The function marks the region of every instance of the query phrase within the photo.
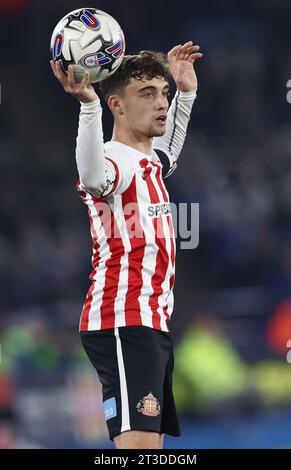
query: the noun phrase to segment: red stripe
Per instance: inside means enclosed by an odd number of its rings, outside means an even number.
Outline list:
[[[83,308],[80,321],[80,331],[88,331],[88,324],[89,314],[92,302],[92,294],[94,287],[94,283],[92,283],[88,292],[86,298]]]
[[[142,274],[142,268],[146,241],[145,236],[140,223],[140,217],[137,198],[136,185],[136,179],[135,175],[127,190],[122,195],[123,212],[127,203],[135,203],[135,211],[134,216],[127,211],[124,215],[129,234],[132,232],[133,224],[140,237],[136,237],[130,236],[131,251],[128,255],[128,287],[125,302],[125,320],[127,326],[134,325],[142,325],[140,306],[138,299],[140,295],[143,283]]]
[[[105,265],[107,269],[105,275],[105,282],[103,292],[102,302],[100,307],[101,323],[101,329],[114,328],[115,324],[115,301],[117,296],[119,279],[121,266],[121,258],[124,254],[124,246],[110,205],[103,200],[93,202],[98,213],[106,235],[111,257],[106,261]],[[110,218],[107,217],[107,212],[102,211],[100,205],[107,204],[111,214]]]
[[[160,316],[157,310],[159,306],[158,301],[159,296],[163,293],[162,284],[164,282],[166,274],[169,261],[169,257],[167,251],[165,237],[163,228],[163,224],[162,217],[153,219],[153,224],[155,231],[155,242],[158,247],[156,262],[155,272],[152,278],[152,282],[153,292],[149,299],[149,304],[153,312],[153,327],[159,329],[160,329]],[[152,176],[150,174],[146,180],[150,197],[152,203],[159,203],[160,201],[156,190],[152,180]],[[157,237],[159,233],[162,237]],[[161,170],[158,167],[157,171]]]

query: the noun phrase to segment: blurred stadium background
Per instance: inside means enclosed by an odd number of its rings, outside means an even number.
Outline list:
[[[287,340],[291,338],[291,108],[286,99],[286,85],[291,76],[290,2],[279,0],[209,1],[203,0],[120,2],[116,0],[83,3],[78,0],[51,0],[47,2],[32,0],[0,0],[1,75],[0,138],[0,334],[1,352],[0,379],[0,448],[95,448],[108,446],[99,390],[94,372],[82,351],[77,330],[80,311],[89,283],[91,244],[86,210],[74,187],[77,176],[74,154],[79,105],[65,94],[53,76],[49,66],[49,39],[56,22],[71,9],[91,5],[113,14],[123,27],[127,42],[127,53],[134,53],[141,49],[168,50],[176,44],[191,39],[200,44],[205,57],[197,66],[200,87],[184,150],[177,171],[167,182],[174,202],[200,202],[200,244],[197,250],[180,250],[177,257],[176,298],[172,329],[176,347],[175,389],[183,433],[180,439],[166,439],[166,448],[291,448],[291,365],[287,359]],[[111,139],[111,115],[104,109],[105,139]]]

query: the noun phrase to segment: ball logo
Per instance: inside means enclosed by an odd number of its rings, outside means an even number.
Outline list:
[[[82,65],[87,68],[93,68],[97,66],[103,66],[109,63],[111,63],[112,60],[103,53],[101,52],[96,52],[98,53],[93,53],[85,55],[81,61],[81,65]]]
[[[100,29],[101,25],[101,23],[98,18],[96,18],[89,10],[85,10],[82,13],[81,17],[80,15],[80,21],[88,28],[92,30],[96,30]]]
[[[56,35],[53,47],[52,54],[54,60],[55,60],[61,55],[64,39],[63,31]]]
[[[109,47],[104,50],[114,57],[116,59],[118,59],[121,55],[123,53],[124,47],[124,43],[122,37],[117,41]]]

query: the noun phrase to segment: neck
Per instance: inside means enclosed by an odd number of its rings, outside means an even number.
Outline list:
[[[139,151],[148,155],[151,155],[152,151],[152,144],[153,138],[147,137],[138,133],[134,133],[126,129],[126,132],[119,129],[117,129],[114,125],[112,137],[112,140],[125,144],[134,148]]]

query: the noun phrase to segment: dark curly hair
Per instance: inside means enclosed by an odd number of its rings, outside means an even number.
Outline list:
[[[149,51],[140,51],[138,55],[128,55],[124,56],[122,63],[114,74],[99,83],[99,88],[106,101],[113,94],[117,93],[122,94],[123,89],[129,84],[131,78],[141,79],[145,75],[147,79],[151,79],[155,77],[162,77],[169,81],[171,77],[168,64],[167,56],[161,52]]]

